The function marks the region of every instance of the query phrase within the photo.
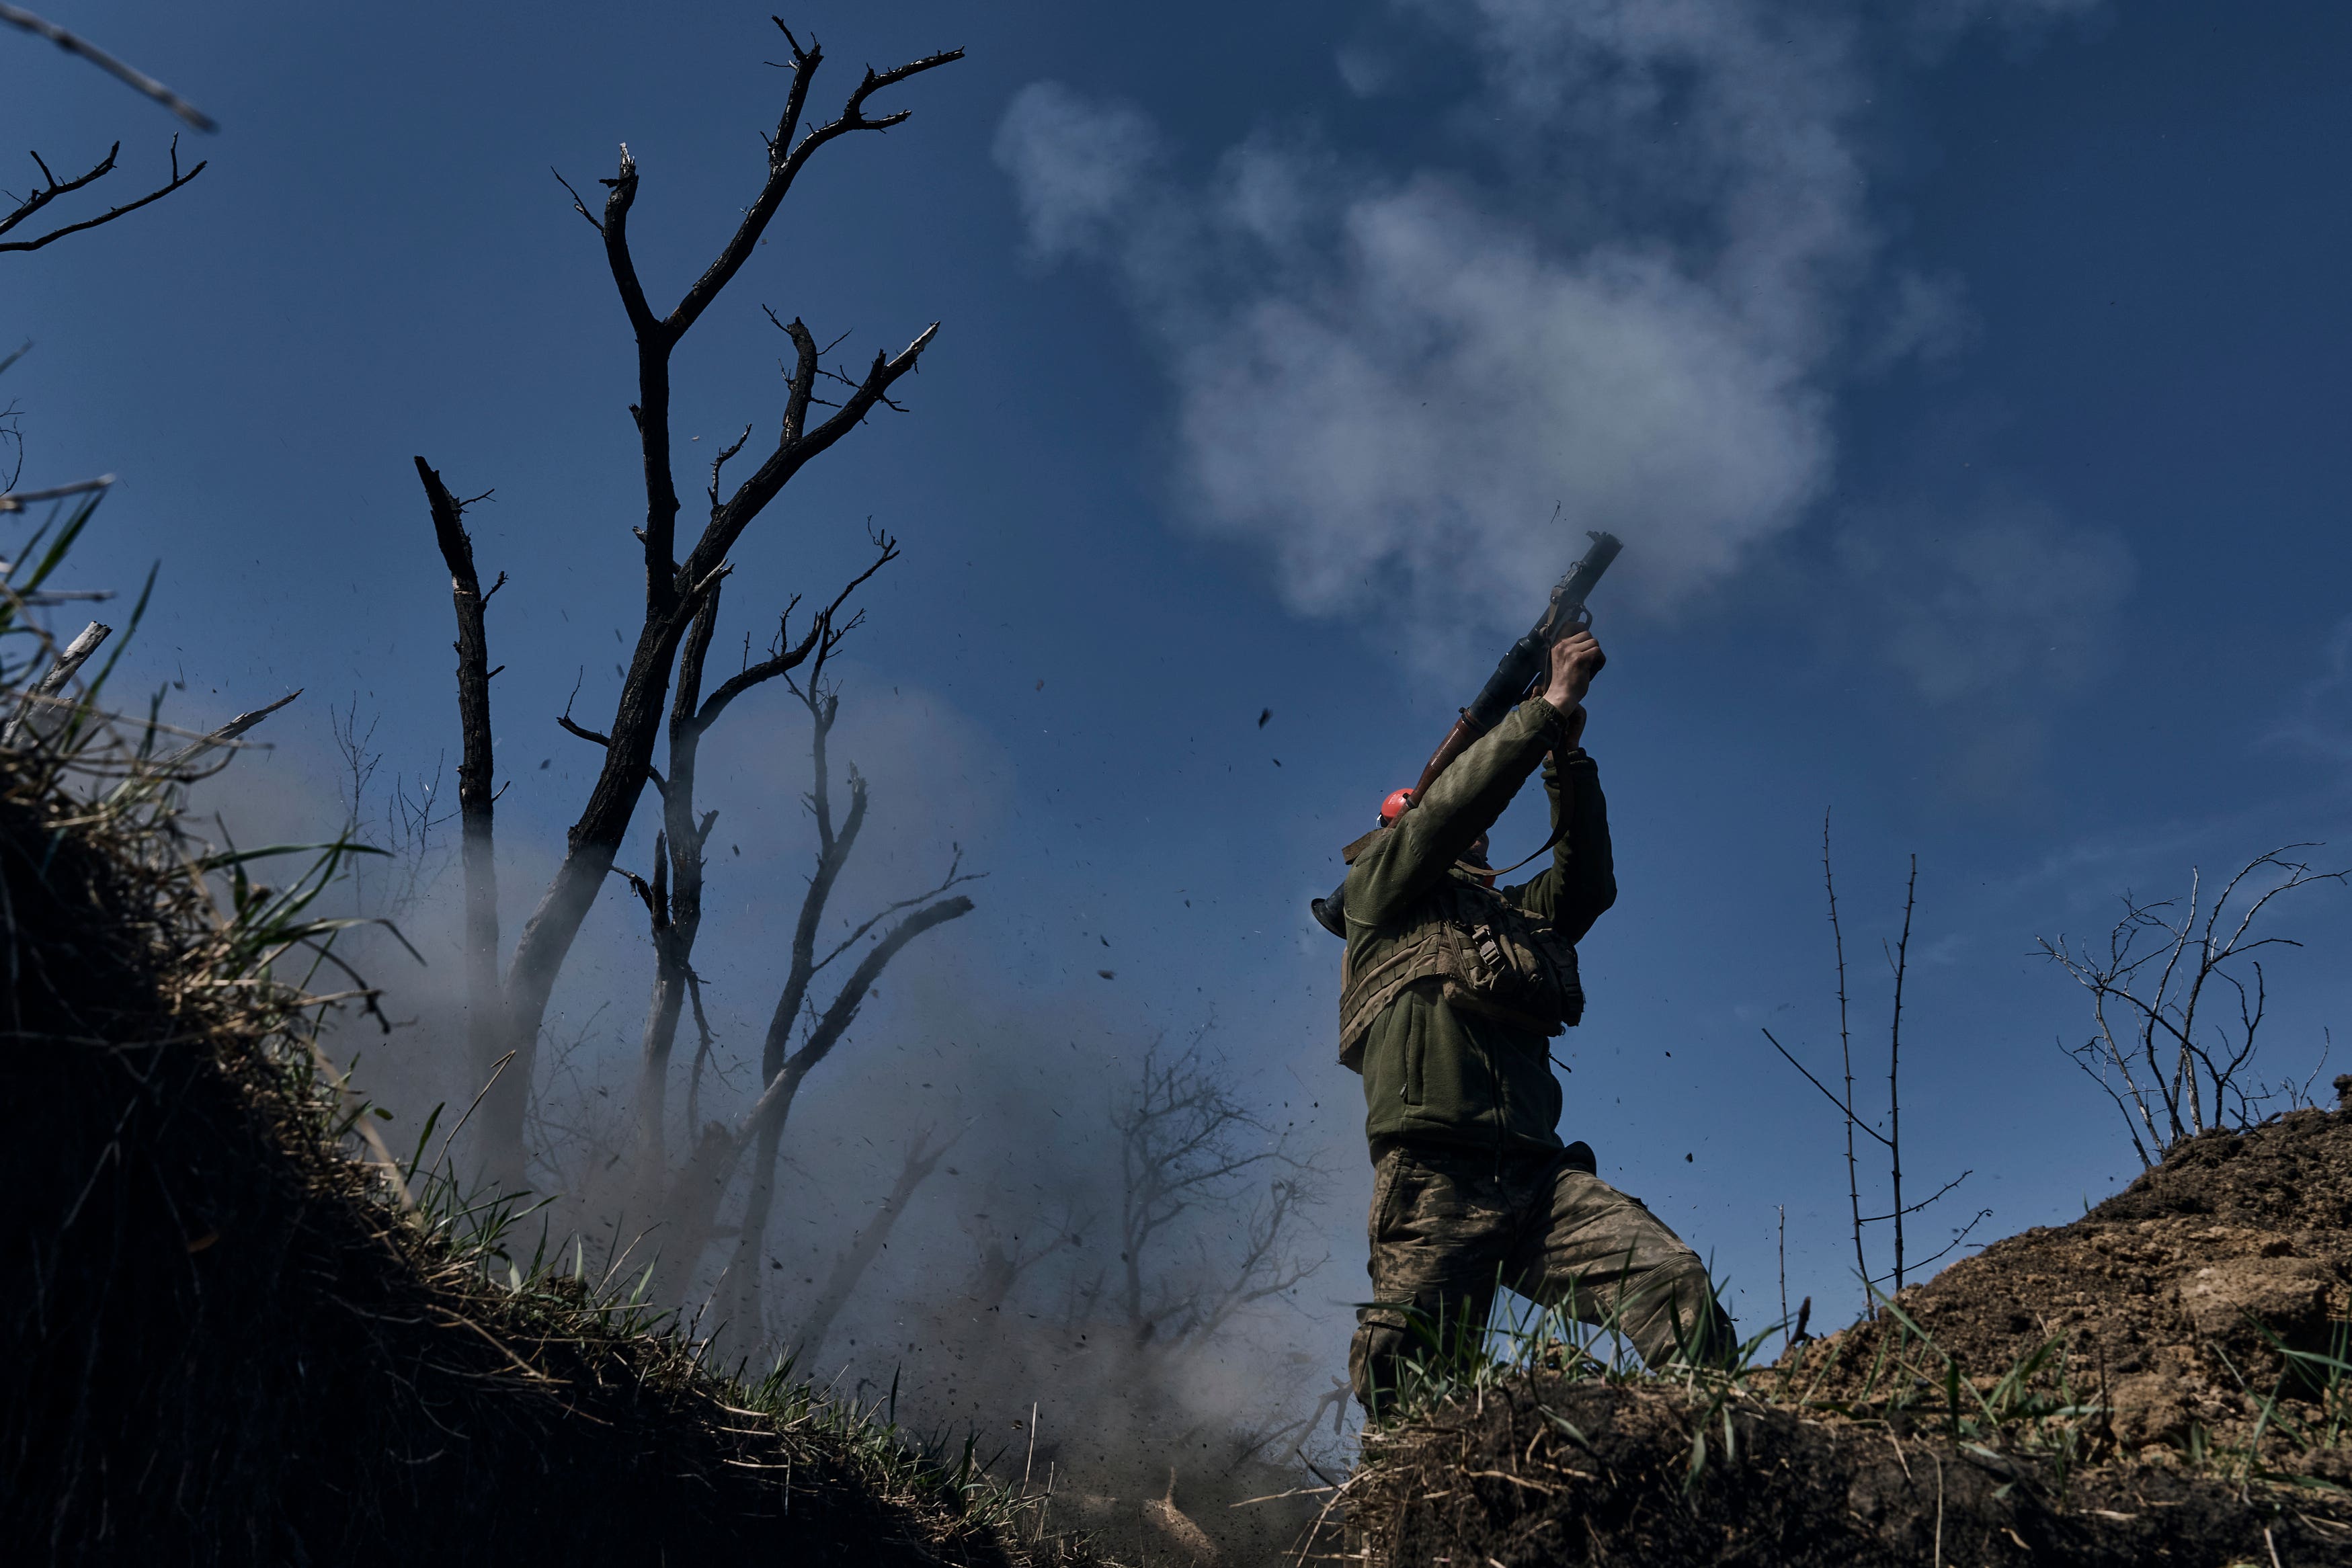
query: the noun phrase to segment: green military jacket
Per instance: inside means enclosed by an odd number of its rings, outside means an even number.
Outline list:
[[[1535,697],[1465,750],[1396,824],[1357,844],[1342,894],[1348,928],[1347,973],[1361,977],[1475,904],[1478,880],[1457,864],[1541,763],[1559,836],[1549,867],[1530,883],[1496,891],[1559,941],[1571,946],[1614,902],[1615,887],[1605,803],[1593,762],[1581,749],[1566,754],[1564,774],[1548,760],[1560,734],[1559,714]],[[1549,1037],[1562,1020],[1509,1017],[1506,1010],[1467,1004],[1460,988],[1432,979],[1407,985],[1343,1043],[1343,1059],[1362,1071],[1368,1110],[1365,1132],[1374,1147],[1400,1140],[1510,1148],[1557,1149],[1562,1092],[1549,1065]]]

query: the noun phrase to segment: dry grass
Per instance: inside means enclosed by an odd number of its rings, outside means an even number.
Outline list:
[[[754,1547],[804,1562],[1032,1564],[1099,1562],[1081,1538],[1052,1529],[1050,1500],[999,1485],[970,1441],[916,1441],[895,1423],[894,1400],[863,1408],[800,1385],[786,1366],[759,1377],[707,1366],[705,1343],[646,1302],[636,1261],[552,1247],[525,1204],[461,1192],[438,1173],[434,1129],[400,1155],[317,1046],[320,1024],[335,1009],[373,1009],[374,993],[341,960],[322,896],[364,848],[347,842],[238,851],[202,842],[181,814],[185,782],[232,750],[102,711],[103,669],[78,694],[39,709],[0,762],[0,1018],[1,1183],[16,1211],[1,1239],[0,1535],[30,1550],[15,1561],[378,1563],[568,1554],[596,1563],[684,1561]],[[47,666],[48,642],[24,617],[26,594],[87,513],[19,572],[0,602],[0,676],[19,689]]]

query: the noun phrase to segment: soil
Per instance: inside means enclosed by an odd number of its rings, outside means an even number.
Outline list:
[[[265,1046],[273,1024],[255,988],[210,987],[194,948],[209,913],[166,892],[175,861],[149,843],[90,841],[72,800],[23,784],[0,766],[0,1534],[16,1563],[454,1563],[561,1561],[621,1564],[751,1560],[918,1566],[1095,1561],[1076,1541],[1018,1542],[957,1511],[954,1490],[897,1483],[814,1411],[800,1428],[739,1408],[676,1340],[602,1329],[586,1310],[562,1316],[480,1282],[416,1227],[401,1221],[333,1143],[333,1108]]]
[[[1727,1397],[1646,1380],[1613,1383],[1540,1372],[1514,1378],[1367,1439],[1365,1463],[1346,1495],[1350,1542],[1371,1563],[1730,1563],[1811,1568],[1887,1564],[2352,1564],[2352,1445],[2326,1439],[2326,1416],[2352,1408],[2278,1347],[2343,1356],[2344,1321],[2352,1315],[2352,1112],[2302,1109],[2247,1131],[2200,1135],[2075,1223],[2012,1236],[1897,1296],[1895,1312],[1794,1349]],[[2018,1389],[2053,1414],[2043,1420],[1986,1421],[1977,1396],[2001,1403],[2000,1379],[2041,1353]]]
[[[2299,1109],[2245,1133],[2214,1131],[2179,1145],[2163,1164],[2067,1227],[2032,1228],[1954,1264],[1927,1284],[1901,1291],[1895,1304],[1944,1352],[1978,1376],[2003,1372],[2047,1341],[2062,1340],[2072,1383],[2110,1408],[2114,1444],[2154,1460],[2174,1450],[2196,1426],[2215,1442],[2242,1443],[2287,1368],[2275,1345],[2326,1354],[2336,1325],[2352,1314],[2352,1113]],[[1901,1323],[1882,1318],[1803,1351],[1817,1365],[1831,1349],[1842,1354],[1822,1393],[1853,1398],[1879,1348],[1903,1337]],[[2306,1394],[2290,1375],[2284,1393]]]

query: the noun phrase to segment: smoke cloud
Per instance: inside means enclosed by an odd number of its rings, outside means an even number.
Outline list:
[[[1045,81],[1013,99],[995,141],[1040,266],[1082,261],[1108,268],[1158,344],[1173,388],[1178,481],[1195,527],[1261,549],[1289,604],[1314,616],[1402,608],[1425,650],[1457,634],[1515,630],[1527,581],[1555,575],[1576,528],[1608,528],[1628,538],[1622,591],[1651,612],[1669,612],[1802,519],[1828,488],[1837,457],[1830,415],[1841,383],[1957,350],[1969,329],[1958,285],[1886,265],[1855,120],[1871,86],[1858,13],[1741,0],[1480,0],[1466,9],[1398,0],[1403,17],[1467,33],[1481,90],[1432,141],[1452,162],[1382,168],[1337,156],[1306,140],[1259,135],[1223,152],[1204,180],[1189,181],[1145,114]],[[1914,19],[1920,47],[1971,21],[2041,22],[2088,8],[2086,0],[1954,4]],[[1335,63],[1350,91],[1373,97],[1411,74],[1412,60],[1355,43]]]

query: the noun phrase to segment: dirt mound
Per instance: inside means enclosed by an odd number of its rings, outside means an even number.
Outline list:
[[[2071,1385],[2108,1409],[2106,1437],[2126,1451],[2177,1447],[2197,1433],[2205,1443],[2244,1443],[2274,1392],[2307,1400],[2314,1392],[2279,1351],[2341,1354],[2335,1328],[2352,1313],[2352,1113],[2305,1108],[2243,1134],[2216,1130],[2179,1145],[2163,1164],[2067,1227],[2038,1228],[1996,1243],[1896,1298],[1896,1306],[1937,1347],[1976,1375],[1999,1375],[2047,1343],[2059,1342]],[[1910,1336],[1910,1326],[1891,1313],[1805,1351],[1817,1365],[1836,1351],[1836,1364],[1816,1391],[1824,1397],[1857,1397],[1883,1348]],[[2316,1455],[2323,1470],[2343,1469],[2345,1450]]]
[[[1371,1563],[1652,1563],[1790,1565],[2045,1563],[2088,1564],[2352,1563],[2352,1379],[2342,1364],[2352,1302],[2352,1113],[2301,1110],[2247,1132],[2198,1137],[2076,1223],[2011,1237],[1901,1295],[1881,1316],[1735,1376],[1665,1381],[1525,1370],[1495,1376],[1366,1441],[1365,1464],[1344,1491],[1351,1542]]]
[[[2352,1561],[2352,1527],[2321,1503],[2240,1502],[2236,1485],[2156,1467],[2109,1467],[2063,1478],[2048,1463],[1917,1433],[1809,1417],[1791,1410],[1746,1401],[1712,1413],[1676,1390],[1536,1376],[1493,1389],[1472,1408],[1447,1410],[1367,1446],[1369,1484],[1353,1489],[1349,1544],[1372,1564],[1498,1563],[1509,1568],[1581,1563],[1800,1568],[1914,1568],[1921,1564],[2062,1563],[2082,1568],[2269,1563],[2273,1545],[2286,1568]],[[1692,1439],[1703,1422],[1709,1446],[1695,1473]]]
[[[352,1563],[551,1560],[656,1564],[755,1549],[799,1563],[1012,1563],[1088,1560],[1071,1542],[1023,1540],[954,1469],[926,1465],[838,1412],[777,1387],[751,1390],[701,1375],[691,1348],[524,1260],[511,1286],[385,1199],[383,1181],[337,1150],[351,1112],[310,1070],[292,993],[268,979],[269,894],[244,888],[234,910],[216,910],[170,829],[168,810],[99,785],[96,804],[0,757],[0,1026],[9,1032],[0,1061],[0,1186],[9,1200],[0,1249],[0,1529],[16,1563]]]

